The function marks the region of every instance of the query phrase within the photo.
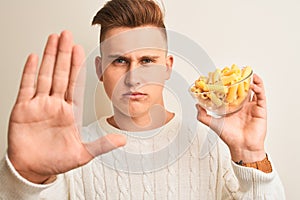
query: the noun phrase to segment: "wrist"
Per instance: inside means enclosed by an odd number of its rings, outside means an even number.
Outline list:
[[[56,176],[46,175],[41,175],[30,170],[25,166],[24,162],[16,162],[8,153],[7,157],[8,161],[13,169],[17,173],[23,178],[32,183],[39,184],[46,184],[52,182],[56,179]]]
[[[48,184],[54,182],[56,180],[56,176],[55,175],[51,176],[45,176],[30,172],[21,171],[16,169],[19,174],[24,178],[32,183],[39,184]]]
[[[252,151],[254,150],[242,149],[230,149],[231,157],[233,161],[238,163],[238,162],[242,161],[244,163],[250,163],[263,160],[266,156],[266,153],[264,149],[258,150]]]

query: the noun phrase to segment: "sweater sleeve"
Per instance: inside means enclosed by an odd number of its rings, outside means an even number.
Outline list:
[[[271,173],[265,173],[259,170],[252,168],[240,166],[235,163],[230,159],[225,168],[223,175],[224,180],[224,184],[222,196],[222,199],[249,199],[258,200],[262,199],[283,200],[285,199],[285,195],[282,183],[272,161],[270,157],[268,157],[271,163],[273,170]]]
[[[68,192],[67,191],[67,185],[63,175],[58,175],[56,180],[52,183],[48,184],[36,184],[29,181],[21,176],[15,169],[9,159],[7,155],[0,162],[0,199],[8,199],[6,200],[15,199],[21,200],[24,199],[28,200],[35,199],[33,200],[40,199],[67,199]]]

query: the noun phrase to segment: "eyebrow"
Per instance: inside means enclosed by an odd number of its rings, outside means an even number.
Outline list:
[[[117,54],[114,54],[106,56],[109,58],[113,58],[124,57],[124,56]]]
[[[140,57],[140,59],[151,59],[155,60],[160,57],[158,56],[147,55],[145,56]]]
[[[157,60],[155,59],[159,58],[159,56],[153,55],[145,55],[138,58],[139,59],[152,59]],[[117,54],[114,54],[106,56],[111,59],[121,58],[125,58],[129,59],[127,57],[122,55]]]

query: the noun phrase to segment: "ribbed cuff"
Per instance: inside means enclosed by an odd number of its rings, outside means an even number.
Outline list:
[[[239,182],[240,190],[241,191],[251,195],[253,197],[266,198],[275,196],[275,199],[285,199],[285,197],[282,185],[278,175],[273,166],[273,172],[267,173],[263,172],[257,169],[246,167],[239,165],[232,161],[232,166],[236,176]],[[270,158],[269,158],[271,165],[274,166]],[[274,194],[274,192],[276,193],[278,194]]]
[[[43,185],[41,184],[36,184],[29,181],[21,176],[16,170],[10,161],[7,155],[6,154],[5,158],[0,161],[0,175],[1,179],[0,180],[1,184],[0,193],[0,197],[4,199],[38,199],[39,194],[44,190],[48,188],[54,184],[57,180],[52,183]]]

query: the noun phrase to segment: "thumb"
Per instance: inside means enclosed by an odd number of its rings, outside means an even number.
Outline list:
[[[88,152],[94,157],[95,157],[108,152],[125,145],[126,143],[126,138],[124,135],[118,134],[109,134],[107,135],[102,137],[92,142],[84,144]]]
[[[207,115],[207,111],[204,109],[198,104],[196,106],[198,110],[198,112],[197,119],[204,124],[214,131],[217,135],[221,136],[221,133],[223,132],[224,122],[225,124],[225,119],[224,117],[218,118],[214,118],[208,114]]]
[[[196,107],[198,111],[197,119],[201,122],[207,126],[209,126],[211,121],[211,116],[207,114],[206,110],[202,108],[199,104],[196,104]]]

